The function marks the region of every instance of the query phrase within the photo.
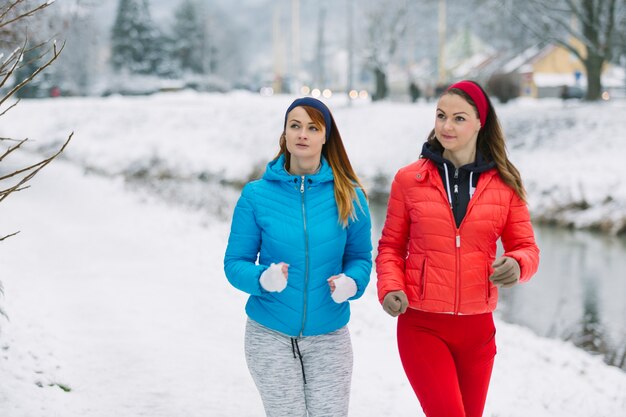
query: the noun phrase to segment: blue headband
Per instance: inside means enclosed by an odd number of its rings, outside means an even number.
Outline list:
[[[304,97],[295,100],[289,107],[286,112],[285,115],[284,130],[286,127],[287,119],[289,112],[295,108],[295,107],[304,106],[312,107],[321,112],[324,118],[325,126],[325,131],[326,139],[329,140],[330,139],[331,123],[331,116],[330,111],[324,103],[314,98],[308,97]]]

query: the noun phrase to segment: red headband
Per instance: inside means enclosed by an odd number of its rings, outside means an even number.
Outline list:
[[[446,91],[454,88],[459,89],[463,91],[468,94],[475,104],[477,108],[478,113],[481,124],[481,128],[485,126],[488,110],[489,109],[487,99],[482,91],[479,86],[474,83],[470,81],[464,80],[465,81],[460,81],[451,85]]]

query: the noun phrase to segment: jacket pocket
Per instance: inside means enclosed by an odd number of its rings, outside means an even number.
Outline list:
[[[424,301],[426,288],[427,266],[427,258],[424,258],[422,262],[422,266],[421,273],[419,289],[419,299]]]
[[[486,304],[489,304],[489,301],[491,297],[491,282],[489,278],[491,274],[491,270],[489,265],[488,263],[485,267],[485,293],[486,299],[485,297]]]

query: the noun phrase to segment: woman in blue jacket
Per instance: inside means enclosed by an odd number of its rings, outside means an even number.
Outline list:
[[[262,179],[248,183],[244,188],[235,209],[224,263],[226,275],[232,285],[250,295],[246,307],[248,317],[245,339],[245,350],[248,367],[261,396],[267,416],[278,417],[286,416],[333,417],[347,416],[352,369],[352,349],[347,325],[350,315],[349,301],[361,297],[369,281],[372,263],[371,226],[368,207],[364,190],[349,161],[338,130],[330,111],[321,101],[308,97],[295,100],[287,109],[278,155],[268,164]]]

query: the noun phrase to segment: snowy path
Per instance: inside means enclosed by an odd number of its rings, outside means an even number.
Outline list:
[[[261,404],[245,366],[243,355],[244,296],[229,286],[222,272],[222,258],[229,225],[194,212],[188,212],[126,191],[122,182],[83,175],[80,170],[58,160],[34,180],[32,188],[9,198],[1,206],[0,233],[21,230],[20,234],[1,244],[0,271],[11,321],[0,339],[0,411],[1,417],[179,417],[263,417]],[[626,411],[626,374],[563,342],[538,338],[525,329],[497,322],[499,352],[485,416],[584,417],[619,417]],[[350,325],[355,353],[355,364],[351,416],[415,416],[419,407],[405,379],[395,351],[394,321],[382,313],[375,296],[373,281],[363,299],[353,304],[353,319]],[[54,383],[70,387],[71,392],[64,392]]]
[[[64,416],[182,416],[207,415],[208,410],[224,409],[224,415],[239,415],[236,408],[224,407],[224,398],[239,399],[250,405],[257,401],[243,362],[232,348],[240,340],[243,319],[240,307],[243,297],[227,286],[221,268],[221,251],[211,250],[222,245],[226,226],[200,228],[198,217],[157,205],[138,203],[137,197],[126,193],[120,184],[93,177],[83,177],[73,168],[57,164],[36,180],[33,188],[7,201],[3,218],[9,209],[11,223],[2,222],[2,228],[21,229],[21,233],[5,245],[2,256],[2,273],[10,316],[8,362],[2,363],[20,380],[18,385],[0,377],[0,415],[9,417]],[[34,380],[67,384],[73,391],[66,393],[55,387],[37,388]],[[249,390],[235,391],[248,384]]]

